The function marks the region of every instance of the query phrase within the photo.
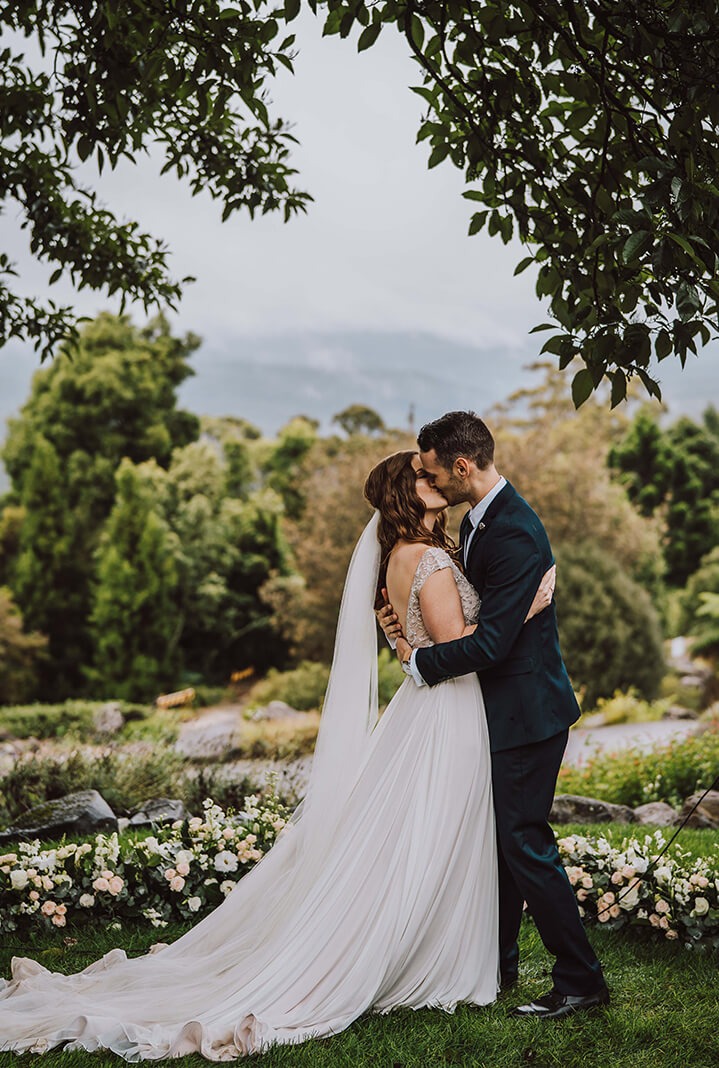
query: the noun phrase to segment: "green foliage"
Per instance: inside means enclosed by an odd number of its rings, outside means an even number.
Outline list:
[[[563,657],[575,687],[583,692],[583,709],[590,711],[600,698],[634,687],[641,696],[651,700],[657,694],[664,670],[661,635],[657,615],[646,592],[632,580],[611,557],[589,543],[563,547],[557,554],[558,574],[555,598]]]
[[[701,735],[693,735],[647,750],[630,747],[600,753],[578,767],[564,765],[559,773],[557,793],[573,793],[634,807],[652,801],[663,801],[678,808],[688,796],[709,787],[719,772],[719,730],[716,725]]]
[[[43,704],[39,703],[23,706],[6,706],[0,708],[0,729],[17,738],[35,737],[39,739],[56,739],[68,737],[91,741],[94,736],[92,724],[94,712],[103,706],[103,702],[82,700],[69,700],[58,704]],[[127,725],[144,720],[149,714],[148,707],[124,702],[117,702]],[[126,737],[125,727],[118,736]]]
[[[407,678],[397,657],[389,648],[385,647],[380,649],[378,656],[378,696],[380,708],[388,704],[401,684]]]
[[[456,3],[327,0],[324,33],[345,36],[356,26],[359,50],[369,47],[387,24],[403,34],[422,74],[422,84],[412,87],[426,105],[416,140],[427,141],[430,168],[447,159],[465,173],[465,196],[475,208],[468,233],[486,229],[507,243],[516,235],[529,249],[514,273],[537,266],[536,296],[549,299],[551,321],[536,328],[554,331],[542,350],[557,356],[563,369],[578,355],[584,363],[573,379],[574,402],[579,406],[605,377],[611,380],[613,406],[625,397],[628,378],[637,376],[652,395],[659,396],[659,385],[649,372],[650,360],[676,355],[681,363],[714,335],[719,301],[716,267],[719,248],[719,188],[714,181],[719,161],[719,106],[714,88],[719,80],[719,51],[711,32],[716,20],[715,0],[674,7],[652,0],[626,5],[568,0]]]
[[[309,196],[290,187],[289,143],[295,140],[284,121],[268,116],[265,83],[281,66],[292,69],[292,34],[278,42],[280,12],[267,3],[238,0],[230,7],[216,0],[197,5],[132,0],[122,5],[27,0],[2,6],[0,29],[8,31],[8,45],[0,54],[0,133],[4,162],[0,184],[0,200],[11,202],[29,233],[32,254],[53,266],[51,285],[65,273],[77,288],[103,289],[143,303],[175,306],[189,277],[177,282],[169,276],[166,245],[130,220],[120,221],[76,178],[77,162],[93,160],[99,171],[159,146],[164,155],[163,173],[169,170],[189,179],[193,194],[203,191],[221,202],[223,219],[242,207],[253,213],[283,210],[285,220],[306,207]],[[31,338],[45,358],[62,338],[76,339],[73,309],[35,300],[10,289],[7,279],[16,273],[6,255],[0,256],[0,346],[10,337]],[[34,63],[20,49],[21,33],[39,51],[44,62]]]
[[[176,389],[191,372],[186,359],[200,342],[190,334],[183,339],[173,338],[162,316],[140,329],[126,319],[103,314],[83,329],[79,348],[72,358],[64,352],[50,366],[35,373],[30,397],[17,420],[12,418],[2,456],[12,481],[13,492],[23,510],[15,557],[7,562],[8,579],[28,627],[49,636],[48,656],[38,695],[55,698],[80,693],[84,684],[83,667],[91,661],[92,647],[88,627],[95,556],[103,523],[112,509],[116,490],[115,473],[123,457],[137,464],[152,459],[166,467],[174,450],[198,436],[198,418],[176,408]]]
[[[320,714],[315,711],[302,713],[302,718],[295,717],[243,722],[233,737],[230,750],[226,756],[229,761],[240,758],[249,759],[295,760],[313,753],[320,724]]]
[[[622,723],[640,723],[660,720],[672,702],[670,698],[666,698],[653,702],[649,702],[641,699],[633,688],[627,692],[617,691],[609,698],[599,698],[596,704],[595,713],[603,717],[603,725],[612,725]]]
[[[381,416],[373,409],[361,404],[353,404],[333,416],[332,422],[338,424],[349,437],[363,432],[369,434],[385,432],[386,428]]]
[[[161,471],[153,461],[137,466],[124,459],[117,470],[117,498],[104,529],[98,552],[93,602],[89,621],[94,647],[93,668],[88,672],[94,687],[105,691],[104,695],[130,700],[148,700],[172,683],[179,629],[176,616],[179,540],[155,509],[157,472]]]
[[[650,515],[661,508],[665,518],[664,552],[668,582],[682,586],[697,567],[697,562],[719,542],[719,434],[710,408],[699,425],[685,416],[664,431],[647,410],[638,414],[623,440],[612,447],[608,462],[616,470],[630,497],[645,515]]]
[[[36,669],[38,660],[46,646],[46,638],[36,633],[26,633],[23,626],[23,619],[15,604],[9,589],[0,586],[0,705],[21,700],[34,689]],[[0,712],[0,726],[3,718]]]
[[[282,701],[299,711],[306,711],[320,708],[325,694],[330,670],[326,664],[307,661],[302,661],[296,668],[282,672],[272,668],[268,673],[266,678],[257,682],[250,691],[248,707],[255,708],[266,705],[273,700]]]
[[[307,501],[304,485],[304,466],[309,453],[317,439],[318,423],[303,416],[297,416],[279,431],[277,442],[273,444],[262,465],[262,469],[266,479],[266,484],[280,494],[288,517],[296,520],[304,512]]]
[[[129,809],[153,796],[181,797],[186,769],[185,759],[168,747],[136,743],[131,750],[105,749],[99,757],[95,751],[86,753],[74,748],[61,759],[56,756],[30,756],[19,759],[2,779],[3,789],[0,795],[0,822],[8,823],[24,812],[43,801],[59,798],[69,793],[86,789],[97,789],[117,815],[126,815]]]
[[[719,621],[716,611],[716,598],[719,594],[719,545],[702,559],[700,566],[691,577],[682,598],[682,625],[684,632],[698,639],[698,643],[694,644],[693,651],[697,653],[705,652],[714,655],[719,655]]]

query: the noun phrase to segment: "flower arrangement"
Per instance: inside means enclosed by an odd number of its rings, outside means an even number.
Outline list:
[[[0,856],[0,932],[9,932],[41,922],[47,928],[67,926],[68,918],[77,921],[88,915],[105,920],[138,919],[148,921],[156,927],[209,912],[227,896],[242,876],[270,849],[290,814],[273,789],[265,799],[250,794],[241,813],[226,813],[208,797],[203,802],[203,815],[159,827],[154,834],[143,838],[119,837],[117,832],[96,835],[92,840],[43,849],[39,840],[19,843],[12,851]]]
[[[629,925],[642,925],[669,940],[681,939],[688,949],[698,945],[719,947],[719,870],[713,870],[707,860],[700,858],[690,861],[687,854],[677,849],[669,856],[662,856],[657,867],[648,870],[666,843],[661,831],[656,831],[653,835],[647,834],[641,842],[637,837],[625,838],[619,846],[612,846],[605,837],[568,836],[558,840],[560,855],[585,922],[598,922],[613,930]]]

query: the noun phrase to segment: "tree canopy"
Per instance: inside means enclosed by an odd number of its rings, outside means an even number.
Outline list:
[[[551,322],[534,328],[554,330],[542,350],[557,355],[563,370],[578,356],[585,364],[573,377],[573,398],[579,406],[606,376],[611,379],[613,406],[626,397],[627,379],[637,375],[651,394],[660,396],[649,362],[675,355],[682,361],[711,339],[719,313],[719,187],[715,180],[719,162],[719,42],[716,1],[636,0],[630,5],[606,0],[408,0],[308,0],[325,12],[324,33],[346,36],[357,26],[359,51],[372,46],[387,24],[404,35],[422,73],[422,84],[413,88],[428,105],[416,138],[428,142],[430,168],[447,159],[466,174],[465,196],[476,208],[469,225],[470,236],[485,228],[507,243],[514,233],[529,249],[514,273],[538,265],[537,296],[549,298]],[[298,11],[298,0],[285,0],[289,18]]]
[[[163,173],[169,170],[189,179],[193,194],[203,190],[222,202],[223,219],[244,206],[251,214],[281,209],[286,219],[305,208],[309,195],[290,186],[295,171],[288,163],[289,143],[294,140],[285,121],[269,116],[265,84],[280,65],[292,69],[292,34],[279,39],[281,24],[277,10],[263,0],[236,0],[231,7],[219,0],[188,4],[185,0],[134,0],[124,3],[83,0],[22,0],[1,6],[0,29],[11,32],[0,54],[0,208],[14,203],[29,234],[31,253],[54,268],[51,284],[66,273],[77,288],[102,289],[132,300],[174,307],[183,287],[168,274],[167,250],[161,239],[142,231],[136,221],[119,221],[75,175],[78,162],[95,160],[99,172],[158,144],[164,153]],[[32,339],[44,358],[61,339],[77,338],[73,309],[19,295],[9,284],[15,269],[6,254],[0,254],[0,346],[12,337]],[[39,62],[20,51],[22,34],[40,55]]]

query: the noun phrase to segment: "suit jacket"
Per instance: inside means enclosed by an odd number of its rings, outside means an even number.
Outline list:
[[[416,666],[429,686],[448,678],[478,672],[485,701],[492,752],[550,738],[578,720],[580,712],[560,651],[554,603],[524,624],[542,576],[554,561],[548,538],[539,517],[508,482],[491,502],[470,543],[465,572],[483,600],[476,632],[458,640],[416,650]]]

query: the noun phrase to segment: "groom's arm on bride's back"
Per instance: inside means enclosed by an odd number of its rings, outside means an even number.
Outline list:
[[[415,667],[430,686],[444,679],[484,670],[502,661],[507,657],[519,635],[535,596],[544,571],[540,549],[532,533],[523,527],[504,525],[494,531],[491,557],[488,562],[479,620],[474,633],[454,641],[416,650]]]

